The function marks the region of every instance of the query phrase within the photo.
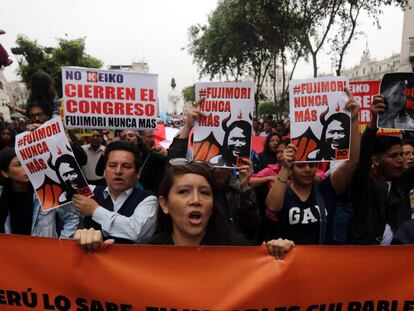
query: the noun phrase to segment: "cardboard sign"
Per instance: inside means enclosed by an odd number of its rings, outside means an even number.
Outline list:
[[[251,146],[252,124],[254,101],[254,85],[251,81],[241,83],[196,83],[195,89],[196,95],[196,100],[203,98],[207,99],[199,105],[199,110],[207,115],[199,119],[194,128],[194,136],[193,159],[209,162],[214,166],[221,167],[234,167],[242,164],[242,158],[249,158]]]
[[[113,71],[74,67],[62,67],[62,74],[64,109],[64,123],[69,128],[112,129],[155,129],[158,115],[158,103],[157,99],[158,85],[158,75],[119,71]]]
[[[353,94],[355,99],[360,106],[359,123],[359,133],[362,134],[372,119],[371,106],[374,96],[380,93],[380,79],[375,81],[350,81],[350,90]],[[380,136],[393,135],[399,135],[401,130],[388,129],[380,128],[376,134]]]
[[[349,84],[347,77],[323,77],[319,78],[302,80],[293,80],[289,82],[290,102],[291,138],[292,143],[297,147],[296,158],[297,161],[305,162],[347,160],[349,157],[351,121],[350,112],[344,109],[348,99],[344,90]]]
[[[405,130],[414,130],[414,73],[395,73],[385,74],[381,82],[380,92],[384,97],[385,103],[387,107],[387,111],[378,115],[378,127]]]
[[[47,210],[52,208],[56,208],[71,201],[73,194],[82,194],[86,196],[93,195],[74,156],[64,130],[63,125],[59,117],[54,117],[32,132],[27,131],[16,136],[16,140],[15,147],[17,156],[32,184],[35,190],[43,210]]]
[[[409,311],[414,309],[413,287],[414,271],[411,266],[414,261],[414,246],[380,246],[296,246],[281,260],[277,260],[268,254],[266,247],[206,247],[127,245],[111,245],[94,254],[85,254],[74,241],[9,235],[0,235],[0,263],[2,267],[2,276],[0,280],[0,310],[25,311],[29,310],[106,311],[200,311],[204,310],[241,311]]]

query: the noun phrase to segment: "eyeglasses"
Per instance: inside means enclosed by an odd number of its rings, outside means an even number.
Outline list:
[[[43,112],[37,112],[39,113],[34,113],[29,115],[29,118],[32,120],[34,120],[38,117],[44,117],[45,115],[45,113]]]
[[[189,160],[185,158],[174,158],[169,160],[169,164],[173,166],[185,165],[194,163],[207,166],[209,168],[213,168],[213,167],[210,163],[198,160]]]

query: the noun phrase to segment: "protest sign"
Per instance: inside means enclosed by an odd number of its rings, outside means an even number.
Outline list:
[[[197,100],[205,98],[198,108],[206,117],[200,117],[194,128],[194,138],[193,155],[194,159],[209,162],[213,165],[219,167],[233,167],[241,164],[242,158],[248,158],[250,154],[252,129],[252,120],[254,101],[254,85],[251,81],[241,83],[196,83],[195,90]]]
[[[22,133],[16,136],[16,140],[15,147],[17,156],[35,190],[43,210],[55,208],[71,201],[73,194],[82,194],[88,196],[93,195],[76,161],[65,133],[62,122],[58,116],[45,123],[34,131]]]
[[[80,311],[190,311],[215,310],[230,311],[409,311],[414,309],[413,278],[414,246],[409,246],[341,246],[296,246],[281,260],[277,260],[268,254],[266,247],[220,247],[124,245],[108,245],[95,254],[85,254],[74,241],[55,239],[26,237],[13,235],[0,235],[0,263],[2,270],[0,281],[0,311],[51,310]]]
[[[371,121],[372,117],[371,110],[371,106],[374,96],[380,93],[379,89],[381,80],[377,80],[375,81],[350,81],[350,90],[358,104],[360,105],[359,124],[359,133],[362,134],[367,126]],[[401,134],[399,130],[379,128],[377,135],[397,135]]]
[[[380,81],[379,80],[375,81],[349,81],[349,87],[350,91],[353,95],[356,101],[360,106],[359,123],[360,133],[362,133],[367,125],[371,122],[371,104],[373,100],[373,96],[379,94],[379,89]]]
[[[324,77],[320,78],[301,80],[293,80],[289,82],[290,102],[291,138],[292,143],[297,147],[296,160],[308,162],[326,160],[324,161],[343,160],[347,160],[349,157],[351,121],[350,112],[344,109],[348,98],[344,90],[349,84],[347,77]]]
[[[380,90],[381,96],[382,94],[387,108],[386,112],[379,114],[378,121],[378,127],[405,130],[414,130],[414,73],[395,73],[385,74],[381,82]]]
[[[157,86],[158,76],[154,74],[147,74],[131,72],[102,70],[88,68],[72,67],[62,67],[63,101],[64,99],[64,122],[67,127],[72,128],[117,129],[155,129],[158,115]]]

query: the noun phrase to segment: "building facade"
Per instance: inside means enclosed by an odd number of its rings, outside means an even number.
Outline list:
[[[371,57],[368,48],[362,56],[359,64],[350,69],[342,70],[341,75],[346,76],[351,80],[381,80],[384,74],[394,72],[400,71],[400,54],[395,54],[388,58],[379,61]]]
[[[274,99],[274,94],[273,83],[274,81],[268,71],[264,79],[261,90],[261,94],[267,99],[264,100],[268,100],[273,101]],[[275,85],[276,97],[279,101],[281,95],[283,91],[283,74],[281,66],[277,65],[276,70],[276,78]],[[287,87],[289,82],[290,72],[285,71],[285,84],[286,82],[285,88]],[[243,77],[242,81],[247,81],[254,82],[253,76],[247,75]]]
[[[110,70],[114,70],[131,71],[142,73],[149,73],[149,66],[147,62],[143,61],[141,62],[134,62],[130,65],[112,65],[108,66],[109,71]]]
[[[379,61],[371,57],[368,48],[363,54],[360,63],[352,68],[342,70],[341,74],[348,77],[351,80],[381,80],[385,73],[400,72],[409,72],[414,71],[414,0],[409,0],[405,8],[404,13],[402,40],[401,51],[399,54],[395,54],[388,58]]]
[[[403,29],[401,50],[400,59],[400,71],[406,72],[410,71],[414,71],[414,0],[409,0],[404,12],[404,18]]]
[[[4,70],[8,70],[6,66],[6,68],[0,69],[0,113],[3,117],[6,122],[11,122],[11,114],[10,110],[6,104],[14,104],[20,107],[24,107],[26,103],[28,96],[28,91],[24,83],[17,81],[8,82],[5,78],[4,74]]]

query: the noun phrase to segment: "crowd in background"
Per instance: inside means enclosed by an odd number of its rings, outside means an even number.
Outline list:
[[[138,131],[131,129],[121,131],[91,130],[86,136],[67,129],[67,136],[76,159],[95,196],[89,197],[74,193],[71,202],[57,209],[43,211],[31,185],[18,160],[14,148],[15,134],[25,130],[33,130],[55,115],[59,115],[59,106],[53,81],[45,71],[39,71],[33,77],[26,109],[19,111],[27,117],[27,121],[17,120],[10,124],[0,121],[0,159],[1,181],[0,204],[0,232],[53,237],[74,238],[88,250],[97,250],[102,242],[192,245],[259,245],[266,241],[270,253],[280,258],[294,244],[361,244],[388,245],[392,243],[413,243],[412,203],[414,183],[414,144],[409,136],[377,136],[376,117],[386,110],[386,104],[380,95],[374,97],[372,104],[372,121],[361,137],[358,131],[358,106],[349,92],[347,107],[351,112],[352,134],[349,161],[327,162],[295,163],[296,147],[290,144],[290,119],[274,120],[271,115],[253,122],[254,135],[265,136],[263,151],[258,154],[252,151],[250,159],[244,159],[242,165],[232,168],[213,168],[209,164],[191,161],[190,132],[200,113],[197,103],[190,106],[186,114],[169,116],[158,122],[181,129],[167,150],[155,143],[153,130]],[[68,164],[62,175],[63,183],[72,184],[77,177],[72,167]],[[11,104],[10,109],[19,110]]]

